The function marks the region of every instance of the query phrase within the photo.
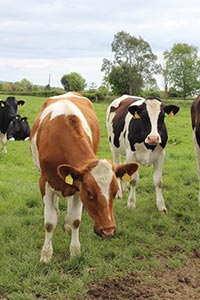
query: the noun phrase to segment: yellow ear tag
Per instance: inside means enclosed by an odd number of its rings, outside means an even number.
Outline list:
[[[122,177],[122,181],[126,182],[130,182],[131,178],[131,176],[127,173],[125,173]]]
[[[136,111],[133,116],[134,119],[140,119],[140,117],[138,113]]]
[[[1,102],[0,105],[1,107],[5,107],[5,104]]]
[[[70,174],[66,176],[65,179],[65,183],[70,184],[68,185],[73,185],[73,179],[71,175]]]
[[[174,116],[174,114],[172,110],[169,115],[172,119]]]

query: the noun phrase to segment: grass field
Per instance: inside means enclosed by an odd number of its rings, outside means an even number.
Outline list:
[[[163,173],[163,192],[168,210],[168,215],[160,214],[156,208],[154,188],[152,182],[152,168],[140,167],[140,181],[137,191],[137,207],[133,210],[126,207],[127,195],[121,200],[116,199],[114,209],[117,227],[117,234],[113,239],[103,240],[94,234],[92,221],[84,210],[80,230],[81,256],[70,259],[69,254],[69,247],[70,237],[63,233],[63,223],[66,205],[64,200],[60,201],[61,218],[55,232],[53,241],[54,251],[52,262],[48,265],[39,263],[41,249],[44,241],[43,210],[38,184],[39,175],[33,165],[28,142],[8,142],[7,146],[8,150],[7,154],[0,153],[0,299],[19,300],[47,299],[54,300],[85,299],[88,287],[91,282],[125,275],[127,271],[147,270],[150,266],[157,267],[163,262],[161,258],[165,258],[165,263],[168,268],[175,269],[180,268],[186,258],[196,249],[200,249],[200,209],[197,202],[198,189],[199,185],[196,173],[196,163],[194,155],[190,117],[190,101],[179,101],[175,103],[181,108],[178,114],[173,119],[166,117],[169,139],[166,151],[166,158]],[[99,158],[111,158],[107,138],[105,123],[105,113],[108,103],[95,103],[95,108],[99,119],[101,130],[101,141],[98,154]],[[27,103],[17,111],[23,116],[27,116],[31,126],[45,99],[32,97],[21,97]],[[5,95],[0,95],[1,99],[5,99]],[[178,248],[182,251],[173,251]]]

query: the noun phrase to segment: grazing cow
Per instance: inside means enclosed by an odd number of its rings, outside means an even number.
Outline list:
[[[16,114],[18,105],[24,105],[25,101],[21,100],[19,100],[17,101],[15,97],[11,96],[4,100],[6,101],[0,100],[0,135],[2,144],[2,148],[3,152],[7,152],[6,144],[7,138],[7,132],[10,122],[12,121]]]
[[[30,127],[26,117],[21,117],[18,113],[11,122],[8,128],[7,135],[7,139],[12,141],[19,140],[25,140],[23,141],[29,140],[30,132]]]
[[[168,138],[167,131],[164,121],[165,113],[174,115],[179,111],[179,107],[174,105],[164,105],[159,98],[149,98],[145,99],[140,97],[124,95],[119,98],[115,99],[110,105],[107,110],[106,121],[109,141],[114,164],[120,164],[120,159],[121,155],[125,155],[126,159],[126,163],[133,161],[138,162],[145,166],[149,166],[153,164],[154,168],[154,173],[153,177],[156,193],[156,202],[158,210],[167,213],[167,208],[166,208],[162,193],[162,172],[165,152],[164,151]],[[128,206],[134,208],[136,204],[136,197],[135,190],[139,180],[139,175],[137,171],[132,177],[130,191],[128,199]],[[122,188],[119,183],[120,189],[117,196],[122,198]]]
[[[191,107],[191,118],[193,133],[193,138],[195,154],[197,162],[197,173],[200,181],[200,95],[198,95],[194,100]],[[200,205],[200,190],[199,188],[198,201]]]
[[[95,233],[103,237],[113,236],[116,229],[113,213],[113,201],[118,189],[118,184],[117,177],[124,177],[131,176],[137,169],[139,165],[132,163],[118,166],[114,166],[111,162],[105,159],[96,159],[96,154],[98,147],[100,133],[97,118],[94,111],[93,104],[86,98],[75,92],[49,98],[45,102],[39,115],[36,119],[31,130],[30,140],[33,159],[37,167],[41,173],[39,183],[44,205],[45,239],[41,254],[41,261],[48,263],[51,259],[53,253],[52,242],[52,238],[58,219],[58,200],[57,196],[68,197],[68,211],[65,220],[65,228],[71,230],[72,236],[70,246],[70,255],[73,256],[80,253],[79,228],[81,220],[82,206],[83,205],[94,222],[94,229]]]

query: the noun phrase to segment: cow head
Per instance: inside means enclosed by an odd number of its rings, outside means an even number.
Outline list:
[[[9,96],[11,97],[8,97],[5,101],[1,100],[0,101],[0,106],[5,108],[3,109],[5,109],[7,113],[7,117],[12,120],[15,116],[17,111],[17,106],[20,105],[24,105],[25,101],[21,100],[19,100],[17,101],[15,97]]]
[[[121,178],[125,175],[130,177],[138,168],[138,164],[134,163],[131,163],[119,166],[114,166],[111,162],[101,159],[103,160],[96,160],[92,161],[88,164],[82,168],[75,168],[71,166],[67,165],[61,165],[57,167],[58,174],[62,180],[64,180],[66,184],[74,185],[77,190],[80,191],[80,196],[84,206],[88,212],[90,216],[94,221],[94,229],[95,233],[103,237],[112,236],[115,234],[116,228],[113,212],[114,199],[118,190],[118,186],[117,177],[121,177]]]
[[[161,143],[161,134],[164,124],[165,113],[172,115],[174,115],[179,111],[179,107],[175,105],[164,105],[161,101],[160,99],[154,98],[147,98],[143,104],[139,105],[134,105],[130,106],[128,110],[132,114],[134,119],[139,120],[140,120],[145,140],[145,143],[151,145],[156,145]]]
[[[12,122],[12,124],[14,132],[19,132],[21,127],[21,120],[22,120],[20,115],[17,114],[13,119]]]

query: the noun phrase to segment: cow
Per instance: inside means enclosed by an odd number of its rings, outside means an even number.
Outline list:
[[[132,163],[116,166],[110,161],[106,159],[98,159],[96,155],[98,148],[100,133],[98,122],[92,102],[78,93],[74,92],[70,92],[65,94],[48,98],[42,107],[41,111],[34,122],[30,136],[30,144],[33,160],[40,173],[39,185],[44,205],[44,214],[45,240],[41,253],[41,257],[40,261],[47,263],[51,260],[53,252],[52,241],[53,233],[56,227],[59,213],[58,197],[68,198],[68,210],[65,219],[65,229],[71,230],[70,256],[74,256],[80,253],[79,230],[83,205],[94,222],[94,232],[101,237],[110,237],[115,234],[116,228],[113,212],[114,199],[118,189],[118,184],[117,177],[124,178],[130,177],[138,168],[138,163]]]
[[[191,120],[193,132],[193,139],[195,154],[196,159],[197,163],[197,172],[199,180],[200,182],[200,95],[198,95],[193,101],[191,107]],[[200,190],[199,188],[198,200],[199,206],[200,204]]]
[[[10,124],[8,128],[7,135],[7,139],[11,141],[19,140],[23,140],[25,141],[29,140],[30,132],[30,127],[26,117],[21,117],[18,113],[13,119]]]
[[[16,98],[12,96],[10,96],[4,101],[5,100],[0,100],[0,134],[2,145],[2,149],[5,154],[7,151],[6,145],[7,137],[7,131],[10,123],[13,119],[15,116],[17,112],[18,105],[24,105],[25,101],[23,100],[16,100]]]
[[[145,99],[141,97],[127,95],[123,95],[112,102],[107,109],[106,116],[106,123],[108,134],[108,139],[114,164],[120,164],[121,156],[125,156],[126,163],[133,162],[137,162],[147,167],[153,164],[154,170],[153,179],[156,192],[156,202],[158,210],[167,213],[167,209],[165,203],[162,193],[162,172],[165,154],[165,148],[168,138],[166,126],[164,122],[165,114],[175,115],[179,111],[179,107],[174,105],[164,105],[160,99],[152,97]],[[134,209],[136,205],[136,187],[139,181],[139,173],[135,172],[132,177],[127,206]],[[120,188],[117,195],[118,199],[122,197],[123,187],[119,184]]]

